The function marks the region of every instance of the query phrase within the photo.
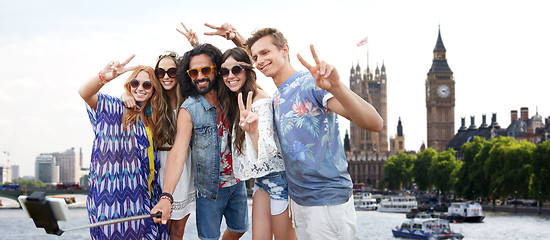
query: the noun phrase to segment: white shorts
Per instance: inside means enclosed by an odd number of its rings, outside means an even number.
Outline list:
[[[357,231],[357,218],[354,207],[353,195],[346,203],[338,205],[314,206],[301,206],[291,200],[291,213],[295,222],[295,228],[297,239],[304,240],[327,240],[342,239],[349,240],[353,239]]]

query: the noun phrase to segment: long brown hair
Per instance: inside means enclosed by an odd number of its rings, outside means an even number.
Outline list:
[[[152,115],[143,114],[145,118],[141,120],[152,129],[153,136],[152,136],[154,144],[158,146],[159,142],[158,136],[155,131],[158,120],[163,113],[157,108],[150,106],[157,106],[161,105],[162,99],[159,94],[162,87],[161,87],[159,82],[156,78],[153,68],[149,66],[141,66],[133,71],[129,78],[128,78],[124,84],[125,93],[129,96],[133,96],[131,93],[130,81],[135,78],[141,71],[145,71],[148,74],[153,86],[153,92],[151,97],[144,106],[142,106],[140,110],[128,109],[127,108],[125,112],[122,117],[123,123],[123,128],[125,129],[132,124],[136,124],[139,120],[139,115],[141,111],[146,111],[151,107]]]
[[[238,105],[237,98],[238,93],[232,91],[225,85],[224,81],[219,81],[218,96],[223,107],[222,116],[225,118],[229,119],[230,139],[232,139],[232,135],[235,135],[235,145],[233,151],[237,150],[238,154],[242,154],[242,148],[245,138],[245,131],[238,127],[240,112]],[[245,68],[245,72],[246,80],[241,90],[243,98],[243,102],[247,103],[248,92],[252,91],[253,93],[252,99],[257,95],[257,89],[261,89],[256,82],[256,73],[251,67],[249,68]],[[222,56],[222,63],[226,61],[231,56],[237,61],[249,63],[252,67],[252,61],[245,49],[238,47],[226,50]],[[233,126],[237,126],[232,132]]]
[[[163,113],[159,117],[156,121],[155,135],[159,136],[159,143],[157,147],[163,146],[165,144],[173,145],[174,143],[177,129],[176,125],[177,121],[177,113],[179,112],[179,108],[185,99],[182,94],[178,81],[174,80],[175,83],[177,84],[173,90],[176,92],[176,102],[178,111],[174,112],[170,105],[170,100],[166,90],[164,88],[160,82],[160,80],[155,77],[155,79],[161,87],[160,87],[162,94],[161,100],[158,107],[159,111]],[[167,51],[162,55],[160,55],[154,69],[157,69],[161,60],[165,58],[171,59],[177,66],[179,61],[178,62],[177,53],[171,51]]]

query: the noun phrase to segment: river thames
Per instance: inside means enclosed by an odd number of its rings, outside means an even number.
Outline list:
[[[451,228],[462,233],[465,237],[464,239],[550,239],[550,216],[526,215],[517,215],[505,213],[496,213],[486,212],[486,217],[483,223],[469,223],[451,224]],[[89,239],[89,232],[87,229],[83,230],[69,231],[64,233],[60,236],[46,234],[43,229],[37,229],[32,221],[22,209],[0,209],[0,239]],[[355,239],[394,239],[390,230],[398,225],[405,219],[405,214],[389,213],[381,213],[374,211],[358,211],[358,232]],[[67,222],[59,222],[61,229],[67,229],[88,224],[87,216],[87,212],[85,208],[72,208],[69,210],[71,220]],[[196,230],[194,214],[192,214],[187,225],[185,236],[186,240],[198,239]],[[250,230],[241,238],[248,240],[252,238]],[[226,228],[222,225],[222,230]]]

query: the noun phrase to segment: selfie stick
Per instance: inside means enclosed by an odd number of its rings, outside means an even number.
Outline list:
[[[50,234],[61,235],[63,232],[68,231],[97,227],[107,225],[132,221],[156,217],[156,218],[160,218],[162,214],[158,212],[154,214],[149,214],[118,219],[109,220],[95,223],[87,225],[68,229],[64,230],[60,229],[57,222],[59,220],[56,216],[49,201],[45,197],[45,192],[33,192],[23,203],[29,215],[33,220],[37,228],[45,228],[46,233]]]

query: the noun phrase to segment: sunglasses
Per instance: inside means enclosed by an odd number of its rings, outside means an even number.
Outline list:
[[[191,69],[187,70],[188,75],[192,78],[190,79],[194,79],[198,77],[199,71],[205,76],[210,75],[215,67],[216,66],[206,66],[201,68],[195,69]]]
[[[150,81],[145,81],[141,84],[143,88],[143,89],[148,90],[152,88],[152,82]],[[130,82],[130,86],[133,88],[138,88],[140,84],[140,82],[136,79],[132,79]]]
[[[169,51],[166,52],[158,56],[158,59],[160,59],[164,57],[169,57],[176,58],[177,60],[178,56],[177,53]]]
[[[247,66],[235,65],[230,69],[223,67],[220,70],[220,75],[221,73],[222,77],[227,77],[231,72],[233,75],[237,75],[240,74],[245,68],[249,68]]]
[[[176,76],[177,69],[175,68],[170,68],[167,70],[162,69],[164,68],[158,68],[156,69],[155,70],[155,75],[160,79],[165,77],[165,74],[169,74],[167,75],[171,78],[175,78]]]

